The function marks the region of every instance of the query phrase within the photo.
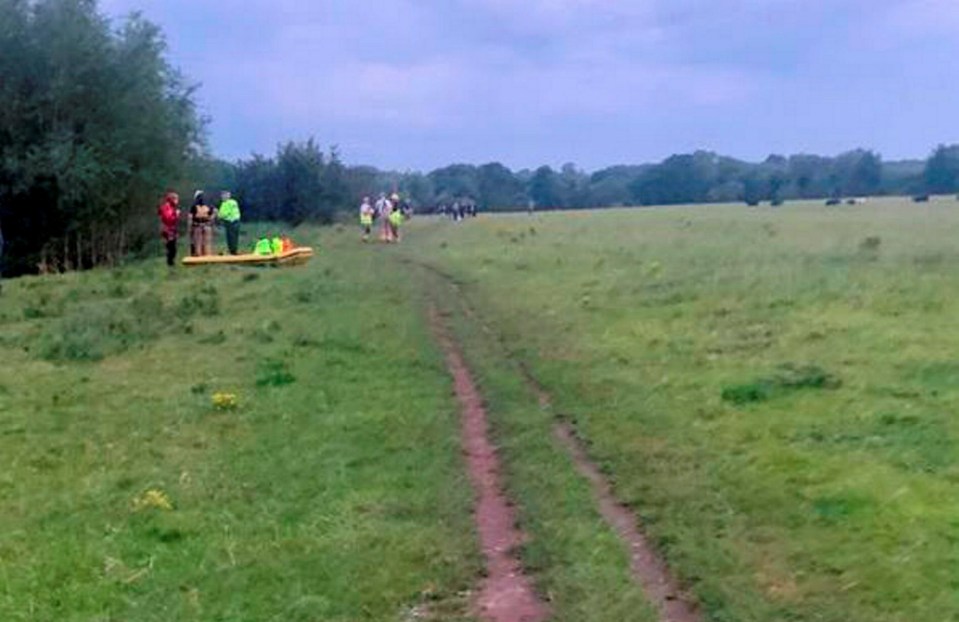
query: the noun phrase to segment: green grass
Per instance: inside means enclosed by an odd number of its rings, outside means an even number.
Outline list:
[[[380,268],[389,249],[358,249],[352,231],[296,232],[321,250],[305,268],[167,270],[158,259],[119,270],[7,281],[0,302],[0,606],[0,620],[156,620],[304,621],[407,620],[416,607],[427,605],[437,619],[460,619],[466,604],[461,592],[471,587],[479,566],[469,509],[472,500],[459,453],[457,412],[441,357],[430,343],[420,306],[402,272],[383,280]],[[152,489],[165,492],[173,510],[135,508],[135,500]],[[211,401],[217,391],[237,395],[237,410],[216,410]]]
[[[549,597],[554,622],[593,622],[623,620],[635,622],[653,622],[659,618],[646,601],[641,589],[630,577],[627,553],[619,539],[604,523],[595,506],[590,487],[576,472],[571,461],[552,434],[554,420],[551,413],[543,409],[529,389],[519,368],[505,356],[501,345],[487,334],[481,324],[469,321],[458,292],[430,273],[425,285],[435,303],[451,318],[458,340],[465,346],[472,372],[482,391],[490,418],[491,430],[506,468],[505,486],[517,506],[519,523],[529,540],[520,552],[528,572],[534,575],[539,591]]]
[[[923,205],[891,200],[833,209],[795,203],[775,210],[720,206],[483,217],[462,224],[415,218],[400,248],[360,244],[353,229],[298,230],[293,236],[321,248],[313,263],[298,269],[166,270],[159,258],[114,270],[4,282],[0,311],[0,620],[406,621],[425,606],[435,620],[463,620],[482,567],[471,517],[472,496],[460,454],[458,413],[447,371],[425,324],[427,303],[447,311],[483,391],[504,463],[504,480],[528,539],[520,554],[559,622],[612,622],[656,619],[629,575],[625,551],[595,510],[590,491],[550,432],[555,416],[572,419],[596,459],[714,622],[959,620],[959,423],[953,415],[959,408],[959,211],[953,202]],[[518,365],[525,364],[554,396],[553,409],[541,409],[524,382]],[[173,509],[137,507],[151,489],[165,493]],[[236,395],[236,409],[214,407],[217,392]],[[493,333],[463,312],[464,299]],[[460,284],[425,269],[428,263]]]
[[[403,252],[451,274],[479,313],[554,395],[556,411],[572,416],[622,497],[640,513],[649,532],[704,604],[711,620],[889,621],[959,619],[959,465],[959,420],[959,328],[959,210],[954,202],[917,206],[898,199],[828,210],[813,204],[794,204],[776,210],[721,206],[485,217],[460,225],[435,221],[416,225]],[[547,495],[548,484],[523,480],[548,458],[516,428],[524,396],[501,393],[493,386],[495,418],[502,417],[509,469],[526,513],[543,516],[537,497]],[[482,362],[481,345],[471,354]]]

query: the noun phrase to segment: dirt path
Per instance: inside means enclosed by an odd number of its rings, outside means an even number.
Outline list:
[[[629,552],[631,574],[643,590],[651,604],[658,610],[660,622],[702,622],[704,618],[694,598],[683,589],[666,562],[640,528],[640,521],[635,512],[617,499],[611,483],[594,461],[590,458],[585,444],[571,424],[559,420],[553,427],[554,438],[566,449],[578,471],[590,484],[597,507],[605,521],[619,537]],[[452,276],[428,264],[417,263],[449,284],[456,294],[464,314],[475,323],[509,355],[509,350],[501,336],[479,317],[463,296],[460,286]],[[525,363],[514,359],[528,388],[537,398],[540,408],[552,410],[552,399],[545,387],[536,379]],[[442,337],[451,371],[454,367],[447,344],[456,352],[456,362],[462,366],[463,362],[459,352],[448,333],[444,332]],[[471,387],[475,399],[480,400],[475,387]],[[467,378],[470,373],[463,367]]]
[[[462,443],[472,484],[476,494],[475,517],[487,571],[475,604],[477,617],[490,622],[543,622],[549,617],[549,609],[536,593],[530,580],[524,573],[520,562],[516,556],[516,548],[523,543],[523,535],[516,527],[515,513],[504,492],[500,475],[501,469],[496,450],[489,437],[487,415],[483,402],[457,344],[450,335],[446,322],[436,310],[430,311],[430,325],[435,338],[444,351],[448,368],[453,377],[455,390],[462,411]]]
[[[684,591],[664,560],[640,529],[637,515],[617,499],[609,481],[594,461],[589,457],[585,445],[572,425],[566,422],[558,422],[553,429],[553,434],[569,453],[579,473],[591,484],[593,495],[601,515],[629,549],[632,575],[642,587],[648,599],[659,611],[661,622],[701,622],[703,618],[693,599]],[[520,369],[527,385],[536,396],[541,408],[548,409],[552,407],[552,398],[524,364],[520,364]]]

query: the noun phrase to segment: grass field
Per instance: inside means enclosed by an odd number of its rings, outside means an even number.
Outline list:
[[[613,479],[620,497],[636,508],[678,573],[692,586],[712,620],[959,620],[959,446],[959,355],[959,269],[959,208],[953,201],[923,207],[889,199],[854,208],[833,209],[797,204],[777,210],[719,206],[483,218],[462,226],[433,222],[408,249],[454,277],[478,314],[500,332],[512,358],[525,362],[554,396],[558,413],[571,417]],[[517,446],[509,453],[517,472],[534,469],[539,455]]]
[[[158,260],[120,270],[6,282],[0,304],[0,549],[0,621],[222,620],[226,621],[407,620],[425,603],[444,619],[456,619],[465,609],[462,596],[479,569],[469,510],[471,499],[459,452],[457,415],[446,371],[425,330],[420,303],[402,273],[385,278],[375,255],[357,248],[353,237],[326,231],[321,254],[304,270],[217,269],[169,272]],[[237,409],[217,410],[212,397],[221,392],[236,395]],[[319,243],[316,235],[300,232],[298,238]]]
[[[460,453],[457,412],[443,360],[425,324],[428,304],[447,313],[485,394],[510,493],[529,541],[520,553],[558,621],[652,621],[656,617],[629,576],[625,553],[593,505],[589,490],[549,431],[556,416],[569,418],[671,564],[715,622],[959,620],[959,425],[953,416],[959,405],[959,204],[887,201],[840,209],[795,203],[779,209],[720,206],[480,217],[462,224],[417,218],[401,247],[361,246],[352,228],[298,231],[295,236],[322,249],[305,269],[166,270],[159,259],[117,270],[4,282],[0,309],[0,620],[331,620],[466,619],[467,601],[482,567],[470,514],[472,498]],[[553,411],[541,409],[518,371],[522,363],[553,396]]]

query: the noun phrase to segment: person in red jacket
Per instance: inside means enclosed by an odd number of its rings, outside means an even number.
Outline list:
[[[158,213],[161,221],[161,237],[164,241],[166,250],[166,258],[168,266],[174,266],[177,251],[178,223],[180,217],[179,202],[179,197],[177,193],[173,192],[168,192],[158,209]]]

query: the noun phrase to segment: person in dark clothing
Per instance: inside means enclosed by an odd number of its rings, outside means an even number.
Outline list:
[[[188,217],[188,227],[191,238],[191,256],[207,256],[213,254],[213,232],[216,213],[213,207],[206,204],[204,192],[198,190],[194,196],[194,202]]]

